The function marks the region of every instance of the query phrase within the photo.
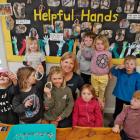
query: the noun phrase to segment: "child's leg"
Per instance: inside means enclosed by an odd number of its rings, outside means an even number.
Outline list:
[[[99,96],[99,76],[97,76],[94,74],[92,74],[91,77],[91,83],[95,90],[96,95]]]
[[[106,75],[100,76],[99,77],[99,97],[102,102],[106,101],[105,100],[105,95],[104,97],[106,86],[107,88],[108,80],[109,78],[107,74]]]
[[[81,73],[81,77],[82,77],[86,85],[87,84],[91,84],[91,75],[86,75],[88,74]]]
[[[120,115],[121,110],[122,112],[123,106],[125,104],[129,105],[130,103],[131,102],[127,102],[122,100],[118,98],[116,98],[115,109],[113,116],[114,121],[119,113]]]

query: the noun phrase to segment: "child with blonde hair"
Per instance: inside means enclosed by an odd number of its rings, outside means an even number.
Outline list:
[[[64,122],[65,118],[69,117],[72,111],[74,103],[72,93],[69,87],[66,86],[66,81],[65,83],[64,75],[61,68],[58,66],[52,66],[50,69],[50,71],[48,77],[48,81],[52,83],[52,88],[45,87],[44,90],[44,101],[45,109],[44,116],[45,120],[46,120],[50,123],[56,124],[56,126],[61,127],[62,127],[61,122],[62,120],[64,124]],[[67,124],[67,120],[66,118],[65,124]]]
[[[44,70],[42,65],[40,65],[36,68],[38,69],[35,71],[35,69],[31,67],[23,67],[18,69],[17,74],[19,90],[17,95],[13,98],[13,103],[12,101],[14,112],[16,112],[17,113],[19,117],[20,123],[41,123],[41,120],[43,116],[43,96],[44,78],[46,77],[44,77],[39,81],[36,80],[35,76],[36,71],[41,73],[44,73]]]
[[[109,77],[109,71],[111,67],[111,63],[112,57],[111,53],[108,50],[109,46],[109,42],[107,38],[106,37],[102,35],[99,35],[95,38],[94,43],[94,49],[93,51],[88,53],[85,51],[83,52],[85,59],[87,59],[91,58],[91,83],[95,90],[95,92],[101,104],[101,107],[104,108],[105,97],[104,95],[106,87],[108,83]]]
[[[46,70],[46,65],[45,58],[44,54],[40,52],[40,49],[38,44],[38,40],[34,37],[28,37],[26,41],[27,42],[26,45],[26,53],[24,57],[23,63],[24,65],[34,67],[32,68],[36,69],[38,65],[42,64],[45,72]]]
[[[93,86],[89,84],[85,84],[81,89],[81,97],[79,97],[76,101],[74,106],[73,117],[73,126],[77,126],[90,127],[102,127],[103,125],[103,119],[100,106],[99,105],[98,98],[97,100],[96,96]]]
[[[140,126],[139,122],[140,118],[140,91],[136,91],[133,96],[131,100],[130,106],[125,107],[122,111],[117,117],[114,123],[114,127],[112,128],[113,132],[118,133],[119,133],[119,131],[121,136],[122,140],[139,140],[140,138]],[[122,127],[123,125],[122,130],[120,129],[121,127],[121,125]],[[121,131],[120,133],[120,130],[121,130]]]
[[[113,119],[112,122],[110,122],[109,126],[112,126],[113,124],[113,122],[116,118],[118,114],[122,111],[123,107],[124,103],[125,104],[129,105],[131,100],[133,96],[133,94],[136,90],[140,90],[140,75],[137,71],[136,73],[136,57],[131,55],[127,56],[126,56],[124,60],[124,65],[120,67],[121,66],[116,66],[111,69],[111,72],[113,76],[117,77],[117,82],[113,92],[113,94],[116,98],[115,106],[115,110],[113,115]]]

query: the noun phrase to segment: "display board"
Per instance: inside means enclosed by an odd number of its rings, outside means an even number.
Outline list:
[[[84,32],[91,31],[98,35],[99,34],[103,34],[107,36],[109,40],[110,44],[109,50],[112,52],[113,59],[113,63],[121,63],[124,57],[130,54],[134,55],[138,58],[140,58],[140,4],[139,0],[15,0],[7,0],[7,3],[10,3],[13,12],[11,16],[6,16],[3,20],[3,29],[5,37],[5,42],[7,50],[7,57],[9,61],[22,61],[24,55],[26,51],[26,39],[30,36],[37,37],[40,48],[40,51],[46,55],[47,62],[55,63],[59,63],[60,58],[63,53],[67,51],[71,52],[76,53],[79,48],[79,44],[81,36]]]

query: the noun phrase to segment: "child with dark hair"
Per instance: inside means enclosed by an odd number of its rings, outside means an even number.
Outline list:
[[[88,84],[91,83],[91,73],[90,69],[91,65],[91,57],[90,59],[86,59],[83,55],[82,52],[83,50],[87,52],[85,53],[91,53],[93,48],[92,48],[94,40],[96,36],[96,35],[90,32],[86,32],[88,33],[85,33],[82,39],[80,49],[77,54],[78,63],[79,63],[81,77],[83,78],[84,82]]]
[[[10,72],[6,69],[2,68],[0,68],[0,121],[1,123],[12,124],[16,124],[20,121],[19,120],[16,113],[14,113],[12,105],[12,100],[14,96],[17,92],[17,82],[16,75],[14,73]]]

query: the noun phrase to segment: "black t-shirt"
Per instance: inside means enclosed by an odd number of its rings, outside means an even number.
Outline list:
[[[19,120],[16,113],[13,112],[12,101],[12,100],[14,96],[15,93],[16,95],[16,87],[12,85],[10,86],[5,89],[0,89],[0,122],[10,124],[16,124],[20,121]]]
[[[76,93],[76,89],[79,89],[80,91],[80,89],[84,84],[84,82],[81,76],[75,73],[74,72],[72,77],[68,82],[67,80],[66,84],[72,91],[73,97],[75,101],[77,97]]]

